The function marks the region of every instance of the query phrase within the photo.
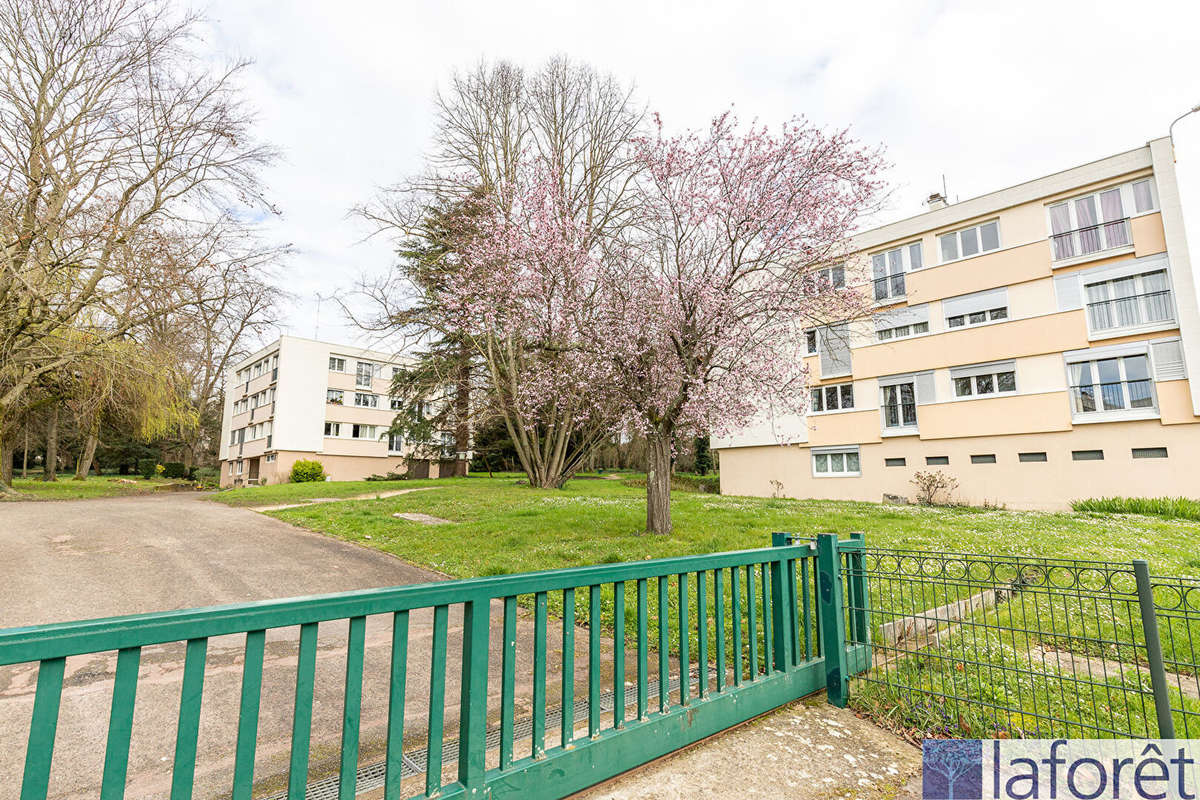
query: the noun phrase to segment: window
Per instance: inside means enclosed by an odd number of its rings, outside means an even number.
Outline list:
[[[339,357],[329,357],[329,370],[337,372],[346,372],[346,359]]]
[[[1046,452],[1024,452],[1018,454],[1018,458],[1019,462],[1025,462],[1029,463],[1034,462],[1044,462],[1048,461]]]
[[[340,405],[344,404],[344,391],[331,389],[327,391],[327,403],[331,404]]]
[[[359,439],[376,439],[376,425],[371,425],[353,424],[351,434],[352,438]]]
[[[903,457],[895,457],[891,458],[885,458],[885,467],[902,467],[906,466],[906,459]]]
[[[389,434],[388,441],[388,451],[391,453],[398,453],[402,451],[403,445],[403,437],[396,434]]]
[[[403,368],[399,366],[391,366],[391,377],[394,378],[402,372]]]
[[[1153,458],[1168,458],[1168,452],[1166,447],[1149,447],[1145,448],[1132,448],[1132,456],[1134,459]]]
[[[877,329],[877,339],[880,341],[887,341],[895,339],[907,338],[916,335],[928,333],[929,329],[928,322],[919,322],[909,325],[903,325],[890,328],[881,328]]]
[[[998,220],[994,220],[938,236],[942,263],[963,259],[998,249],[1000,246]]]
[[[340,435],[340,423],[336,422],[325,422],[324,427],[324,435],[327,437],[336,437]]]
[[[947,465],[949,464],[949,460],[948,456],[927,456],[925,460],[926,464],[930,466],[936,466]]]
[[[378,407],[378,396],[373,394],[367,393],[356,392],[354,398],[354,405],[358,407],[374,408]]]
[[[953,328],[978,325],[988,322],[992,322],[1008,318],[1008,310],[1005,306],[988,310],[950,316],[946,318],[947,328]]]
[[[904,272],[920,269],[922,265],[921,242],[914,243],[872,255],[873,295],[876,302],[904,297],[906,293]]]
[[[810,411],[815,412],[823,412],[854,409],[853,383],[835,385],[811,388],[811,404]]]
[[[812,452],[812,468],[814,477],[848,477],[860,475],[860,457],[858,447],[851,448],[826,449]]]
[[[1135,181],[1131,187],[1133,198],[1135,212],[1141,214],[1155,209],[1157,205],[1152,179],[1146,179],[1139,181]]]
[[[234,473],[235,465],[233,461],[230,461],[228,465],[228,474],[232,476]]]
[[[1168,322],[1174,319],[1170,288],[1166,270],[1162,269],[1118,278],[1084,284],[1087,303],[1088,320],[1091,330],[1098,331]]]
[[[1104,456],[1102,450],[1077,450],[1072,452],[1072,459],[1078,461],[1088,461],[1103,460]]]
[[[266,463],[273,463],[276,459],[276,454],[268,454],[265,458]]]
[[[914,382],[905,382],[881,387],[882,395],[881,405],[883,416],[883,423],[885,428],[901,428],[915,426],[917,422],[915,386]]]
[[[831,288],[845,288],[845,266],[840,264],[832,266],[813,270],[803,277],[805,289],[811,293],[818,294]]]
[[[244,462],[239,460],[236,466],[236,471],[238,475],[242,474],[244,467]]]
[[[996,458],[995,454],[980,454],[978,455],[971,455],[970,460],[972,464],[996,464]]]
[[[809,355],[816,355],[818,351],[818,332],[814,329],[805,331],[806,343],[806,353]]]
[[[1073,416],[1083,416],[1108,412],[1126,412],[1121,416],[1127,416],[1138,409],[1147,409],[1152,411],[1156,408],[1154,390],[1149,370],[1149,358],[1145,353],[1141,354],[1073,361],[1067,364]]]
[[[370,362],[365,362],[359,361],[356,366],[356,386],[363,387],[370,387],[375,373],[375,366]]]
[[[389,397],[389,403],[390,409],[394,411],[399,411],[403,410],[403,399],[396,397]]]
[[[1015,367],[1012,361],[995,364],[988,364],[971,367],[957,368],[950,370],[956,398],[999,394],[1016,393]]]
[[[1132,241],[1126,208],[1136,206],[1135,192],[1130,185],[1114,187],[1048,206],[1054,260],[1068,259],[1132,245]]]

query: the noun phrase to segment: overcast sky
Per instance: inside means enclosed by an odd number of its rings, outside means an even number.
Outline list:
[[[266,176],[282,218],[270,222],[272,235],[297,249],[283,279],[296,298],[280,321],[281,333],[368,344],[328,300],[321,304],[318,328],[316,296],[352,289],[359,274],[387,270],[392,255],[385,241],[360,242],[367,231],[346,212],[385,184],[418,171],[431,133],[431,96],[452,71],[485,59],[508,59],[533,67],[552,54],[565,53],[635,84],[639,99],[662,114],[669,128],[697,127],[731,105],[741,117],[774,123],[798,114],[827,127],[849,126],[860,139],[886,147],[894,193],[884,221],[920,212],[922,199],[946,181],[951,199],[963,199],[1135,147],[1164,134],[1171,119],[1200,102],[1200,4],[1193,0],[1142,0],[1138,2],[924,2],[883,2],[661,3],[652,0],[440,2],[217,0],[208,6],[207,44],[216,54],[255,60],[246,80],[249,99],[260,109],[262,137],[283,149],[284,161]],[[1179,168],[1186,174],[1185,209],[1194,220],[1200,212],[1200,113],[1175,128]],[[1200,242],[1193,233],[1194,261],[1200,265]]]

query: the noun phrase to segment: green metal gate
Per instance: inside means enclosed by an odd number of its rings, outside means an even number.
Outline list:
[[[227,744],[234,761],[231,784],[221,792],[241,800],[263,793],[254,773],[267,631],[299,628],[286,798],[313,797],[309,781],[318,628],[325,622],[348,625],[339,769],[324,779],[343,800],[361,790],[360,736],[366,619],[374,615],[390,616],[391,638],[386,756],[379,768],[386,798],[415,797],[557,798],[568,795],[824,687],[833,702],[844,706],[849,677],[868,668],[866,579],[861,570],[846,572],[838,565],[863,553],[861,536],[839,542],[834,535],[796,544],[777,534],[772,548],[456,581],[31,627],[0,631],[0,666],[39,663],[21,784],[21,800],[44,798],[53,791],[51,775],[67,657],[85,654],[117,654],[102,773],[94,778],[101,800],[125,797],[142,649],[152,645],[186,642],[170,790],[172,800],[193,798],[209,639],[243,634],[244,654],[236,740]],[[407,675],[413,658],[428,659],[430,670],[424,792],[413,795],[400,781],[414,769],[403,748]],[[462,606],[461,674],[456,770],[450,775],[443,768],[450,607]],[[552,614],[562,617],[559,697],[547,697],[547,635]],[[518,719],[515,688],[518,646],[531,648],[533,673],[520,678],[532,686],[531,718]],[[410,613],[431,608],[434,628],[428,650],[410,647]],[[576,625],[588,639],[587,664],[576,668]],[[517,615],[532,619],[532,641],[517,642]],[[586,671],[585,698],[576,703],[576,685]],[[0,752],[19,752],[19,742],[0,742]],[[501,665],[499,674],[488,674],[493,653]],[[490,635],[493,616],[503,636]]]

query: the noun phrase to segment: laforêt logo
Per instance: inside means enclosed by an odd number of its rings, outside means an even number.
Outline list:
[[[922,750],[922,775],[923,797],[927,800],[982,800],[983,749],[981,740],[969,739],[951,740],[924,740]]]

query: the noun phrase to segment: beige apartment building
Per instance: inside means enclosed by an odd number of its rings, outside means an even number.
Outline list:
[[[1189,380],[1200,368],[1200,317],[1195,280],[1187,249],[1171,144],[1165,137],[1137,149],[954,204],[934,195],[926,213],[858,234],[851,242],[855,255],[828,273],[835,284],[862,279],[876,305],[871,318],[817,328],[807,333],[813,397],[805,417],[778,416],[767,408],[757,424],[713,443],[720,451],[722,493],[879,501],[887,495],[914,498],[913,473],[938,469],[958,482],[955,502],[1004,504],[1010,508],[1060,509],[1079,497],[1200,495],[1200,384]]]
[[[434,477],[454,471],[456,454],[450,452],[446,461],[415,458],[413,446],[388,432],[400,406],[389,394],[392,376],[399,364],[393,354],[284,335],[234,367],[226,381],[221,451],[221,487],[288,482],[293,463],[300,459],[319,459],[331,480],[359,480],[373,474],[408,471],[415,477]],[[443,433],[443,447],[453,448],[453,434]]]

